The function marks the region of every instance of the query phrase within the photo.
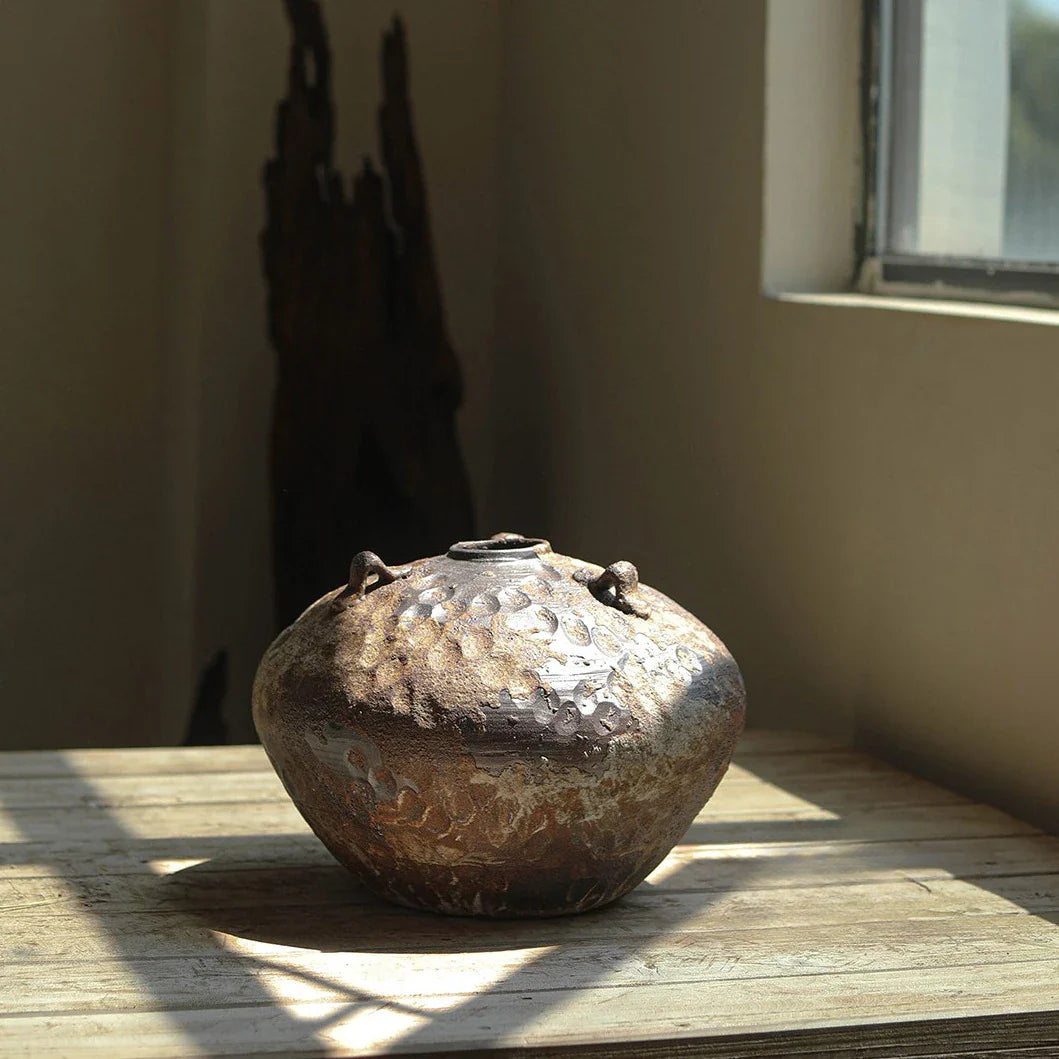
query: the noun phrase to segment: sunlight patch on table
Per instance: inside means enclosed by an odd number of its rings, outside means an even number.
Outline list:
[[[196,867],[209,861],[209,856],[199,858],[165,859],[147,860],[146,865],[151,872],[156,875],[170,875],[183,870]]]
[[[720,817],[730,817],[746,820],[774,821],[786,817],[821,820],[838,819],[840,814],[812,800],[796,795],[781,787],[764,781],[758,781],[749,790],[744,786],[722,784],[714,795],[706,804],[696,819],[709,820]]]
[[[317,1038],[328,1044],[338,1046],[337,1054],[350,1055],[362,1054],[367,1049],[374,1050],[401,1039],[430,1023],[433,1016],[432,1012],[414,1013],[381,1004],[368,1006],[357,1006],[345,1015],[339,1015],[322,1027],[316,1026]],[[437,1010],[446,1010],[440,1005]],[[454,998],[459,1002],[465,998]]]
[[[270,953],[266,961],[259,956],[259,965],[267,966],[267,974],[258,974],[259,982],[281,1006],[345,999],[355,1002],[389,1002],[387,998],[400,998],[395,1007],[408,1014],[439,1012],[466,1002],[467,998],[502,987],[530,966],[554,953],[557,945],[519,950],[471,951],[460,953],[420,953],[397,956],[393,953],[334,953],[323,956],[298,949]]]

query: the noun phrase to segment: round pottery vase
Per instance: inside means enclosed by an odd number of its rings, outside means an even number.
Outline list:
[[[745,715],[745,694],[738,667],[718,637],[661,592],[639,584],[635,566],[621,561],[604,568],[553,552],[546,541],[500,533],[490,540],[458,543],[445,554],[391,569],[370,551],[353,559],[349,583],[314,603],[267,648],[252,693],[255,725],[271,761],[299,810],[326,847],[370,890],[399,904],[450,914],[502,917],[548,916],[582,911],[614,901],[640,883],[677,843],[727,770]]]

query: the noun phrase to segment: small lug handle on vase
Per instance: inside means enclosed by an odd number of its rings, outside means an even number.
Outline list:
[[[638,571],[632,563],[627,561],[618,561],[608,566],[597,576],[587,569],[578,571],[574,576],[578,581],[584,584],[600,602],[637,617],[645,618],[649,616],[649,612],[639,597]]]
[[[335,599],[335,604],[342,609],[347,608],[376,588],[393,582],[409,575],[411,567],[388,567],[378,555],[370,551],[363,551],[354,556],[351,562],[348,585]]]

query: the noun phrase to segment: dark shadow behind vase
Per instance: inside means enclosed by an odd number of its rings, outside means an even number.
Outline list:
[[[319,5],[311,0],[286,0],[292,34],[288,94],[277,108],[275,156],[266,163],[267,222],[261,241],[268,292],[269,334],[277,356],[277,386],[272,417],[271,472],[276,628],[287,626],[312,601],[345,580],[352,555],[369,548],[395,563],[442,551],[451,541],[473,537],[473,506],[454,421],[462,391],[460,368],[447,334],[431,239],[424,182],[411,121],[404,30],[397,19],[383,37],[379,130],[383,174],[366,158],[349,194],[332,164],[333,128],[329,47]]]

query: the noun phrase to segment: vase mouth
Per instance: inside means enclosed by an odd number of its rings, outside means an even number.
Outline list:
[[[499,562],[532,559],[537,558],[540,554],[552,550],[549,543],[546,539],[526,537],[515,534],[505,534],[489,539],[457,542],[448,549],[447,556],[452,559],[467,561]]]

